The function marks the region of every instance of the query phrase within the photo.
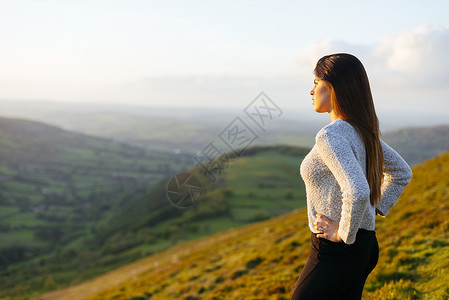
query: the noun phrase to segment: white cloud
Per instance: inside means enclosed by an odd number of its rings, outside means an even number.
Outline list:
[[[350,44],[346,42],[328,40],[312,42],[299,57],[297,61],[299,67],[313,69],[317,60],[324,55],[339,52],[346,52],[356,55],[364,64],[370,77],[374,79],[376,85],[381,85],[385,87],[407,87],[413,89],[427,87],[445,88],[449,81],[449,32],[449,27],[421,26],[412,30],[400,32],[385,38],[378,43],[371,46]]]
[[[380,67],[384,68],[386,72],[390,72],[386,78],[393,79],[397,82],[403,85],[413,85],[414,87],[439,86],[449,83],[449,55],[449,27],[440,27],[422,26],[413,30],[399,33],[385,39],[373,49],[373,55],[375,60],[381,63],[376,71],[381,72]]]

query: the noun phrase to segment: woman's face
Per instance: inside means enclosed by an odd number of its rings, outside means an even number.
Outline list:
[[[314,105],[314,110],[319,113],[323,113],[326,112],[330,113],[332,111],[331,96],[331,89],[327,87],[327,86],[323,80],[321,80],[315,76],[313,89],[310,91],[310,95],[312,95],[312,100],[313,100],[312,104]]]

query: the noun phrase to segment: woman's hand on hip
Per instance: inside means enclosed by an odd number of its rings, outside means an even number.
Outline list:
[[[315,235],[319,238],[324,238],[334,242],[342,242],[342,239],[339,237],[338,232],[339,226],[339,222],[334,221],[321,214],[316,214],[317,220],[314,224],[316,230],[320,232],[322,232]]]

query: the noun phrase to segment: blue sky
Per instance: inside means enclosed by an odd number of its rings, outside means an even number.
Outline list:
[[[42,100],[85,103],[121,103],[150,106],[225,107],[237,107],[249,102],[262,90],[286,108],[311,109],[309,93],[313,80],[312,71],[315,62],[320,56],[333,52],[350,52],[359,57],[364,63],[370,77],[376,104],[379,110],[399,109],[404,113],[432,112],[437,106],[439,113],[449,108],[448,94],[449,36],[448,1],[232,1],[0,1],[0,99],[13,100]],[[424,104],[428,100],[434,101],[433,107]]]

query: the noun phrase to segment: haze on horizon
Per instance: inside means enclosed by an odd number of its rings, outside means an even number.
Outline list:
[[[429,123],[443,122],[449,108],[449,21],[446,14],[449,8],[448,1],[432,1],[425,3],[405,1],[365,3],[345,1],[337,6],[331,1],[300,3],[296,1],[188,1],[173,0],[164,2],[148,1],[119,2],[93,1],[62,2],[56,1],[9,1],[0,3],[0,34],[2,38],[0,61],[0,100],[18,100],[112,105],[116,104],[147,107],[228,108],[242,108],[263,90],[281,107],[310,116],[314,115],[309,94],[313,79],[312,70],[317,59],[323,55],[335,52],[349,52],[359,57],[367,69],[377,109],[380,115]]]

